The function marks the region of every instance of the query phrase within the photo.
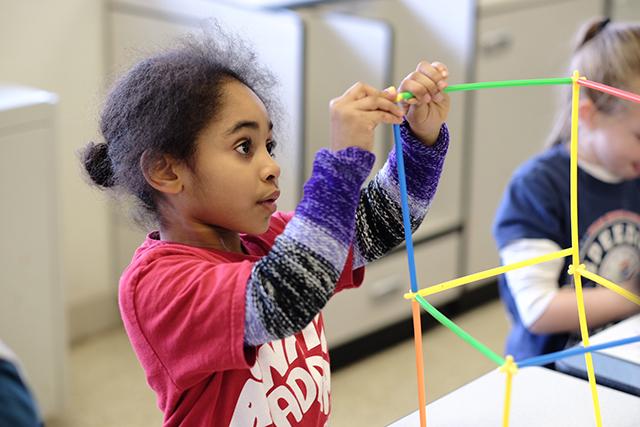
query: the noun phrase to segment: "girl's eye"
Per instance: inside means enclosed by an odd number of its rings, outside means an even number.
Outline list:
[[[277,142],[273,140],[269,140],[271,141],[268,141],[266,146],[268,152],[271,157],[275,157],[276,153],[275,154],[275,150],[277,146]]]
[[[241,154],[245,155],[249,155],[251,150],[251,142],[250,140],[246,140],[243,142],[235,148],[235,151],[239,152]]]

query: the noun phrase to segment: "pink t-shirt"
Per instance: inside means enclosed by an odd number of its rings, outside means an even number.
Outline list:
[[[119,301],[122,318],[131,343],[145,371],[148,383],[157,394],[159,407],[165,415],[164,426],[325,426],[330,412],[329,359],[321,313],[305,329],[292,336],[256,347],[245,347],[243,343],[245,315],[245,288],[254,263],[266,254],[293,214],[277,213],[272,217],[269,230],[260,236],[242,235],[242,243],[248,255],[195,247],[158,240],[157,234],[151,233],[137,251],[120,281]],[[350,253],[335,292],[362,284],[364,269],[351,270],[352,257]]]

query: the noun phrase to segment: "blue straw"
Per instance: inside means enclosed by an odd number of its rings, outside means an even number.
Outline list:
[[[393,125],[394,141],[396,156],[398,177],[400,186],[401,203],[405,238],[409,267],[411,291],[415,293],[418,291],[414,254],[414,249],[412,239],[412,234],[409,211],[406,180],[402,147],[402,139],[399,125]]]
[[[582,354],[612,347],[624,345],[640,341],[640,335],[637,336],[618,340],[596,345],[585,347],[578,347],[551,353],[539,356],[529,358],[517,363],[517,367],[523,367],[547,364],[548,363],[571,356]]]

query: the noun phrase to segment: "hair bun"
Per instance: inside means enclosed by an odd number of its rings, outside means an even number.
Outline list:
[[[105,143],[97,143],[90,142],[83,151],[82,156],[82,160],[85,170],[92,181],[97,185],[101,187],[108,188],[114,186],[115,182],[114,177],[114,173],[108,151],[108,145]]]

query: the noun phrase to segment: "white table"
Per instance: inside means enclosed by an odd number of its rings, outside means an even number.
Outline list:
[[[522,368],[513,378],[511,400],[510,427],[576,427],[595,426],[595,421],[590,389],[588,382],[580,379],[540,367]],[[457,427],[502,426],[502,422],[505,386],[505,374],[495,370],[427,405],[426,416],[428,427]],[[640,398],[602,386],[598,386],[598,391],[603,427],[637,427],[640,423]],[[417,411],[391,424],[392,427],[419,427],[419,413]]]

